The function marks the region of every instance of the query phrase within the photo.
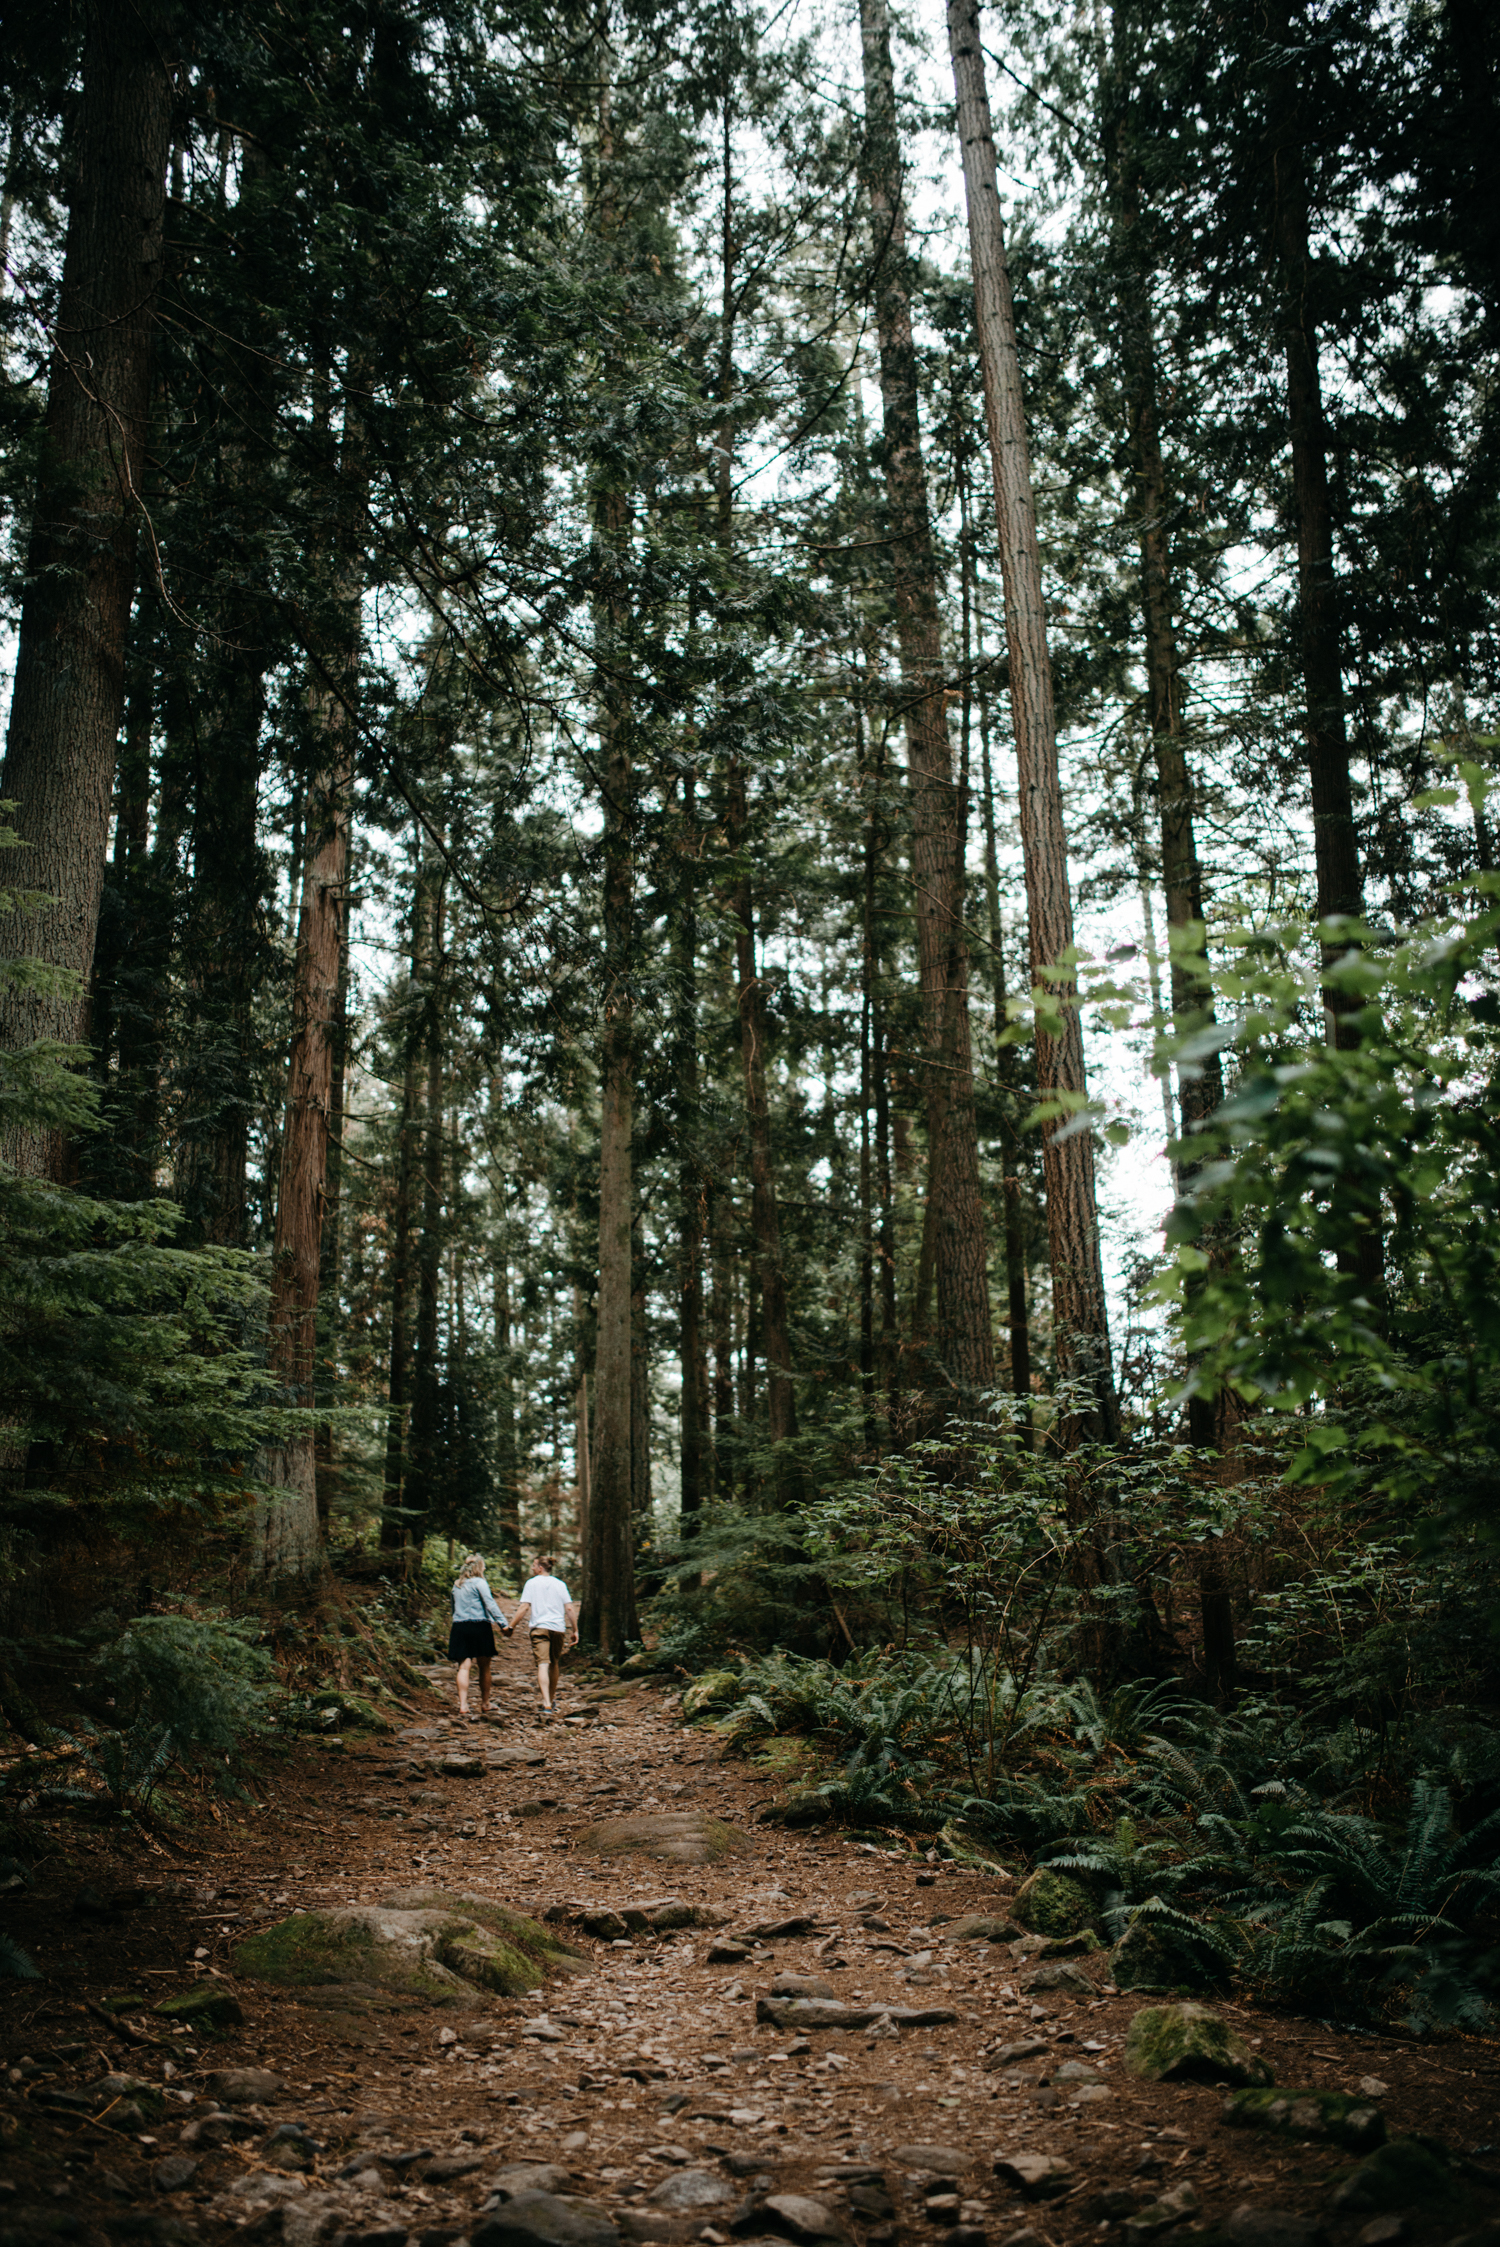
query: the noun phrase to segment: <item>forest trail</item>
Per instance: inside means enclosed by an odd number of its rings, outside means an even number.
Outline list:
[[[1187,2237],[1228,2226],[1233,2247],[1499,2239],[1500,2193],[1485,2183],[1500,2105],[1497,2046],[1472,2038],[1426,2047],[1217,2004],[1286,2084],[1352,2091],[1373,2076],[1391,2135],[1428,2134],[1471,2162],[1454,2204],[1331,2213],[1329,2178],[1351,2155],[1222,2124],[1222,2088],[1138,2082],[1124,2074],[1121,2044],[1143,1997],[1105,1993],[1104,1953],[1074,1961],[1093,1993],[1022,1993],[1030,1963],[999,1943],[944,1939],[962,1914],[1006,1910],[1003,1881],[831,1836],[756,1823],[771,1782],[684,1726],[658,1687],[643,1685],[589,1703],[565,1676],[562,1717],[538,1726],[516,1649],[497,1663],[497,1722],[465,1726],[453,1714],[450,1684],[399,1738],[302,1747],[265,1782],[266,1805],[192,1866],[69,1830],[67,1867],[17,1900],[12,1924],[45,1978],[0,1984],[8,2072],[0,2118],[0,2243],[13,2247],[147,2235],[173,2247],[243,2229],[299,2247],[455,2247],[477,2232],[498,2247],[491,2180],[508,2163],[553,2164],[551,2187],[586,2199],[572,2247],[636,2240],[723,2242],[760,2235],[959,2247]],[[669,1894],[723,1916],[723,1934],[794,1923],[750,1943],[743,1962],[710,1963],[715,1934],[700,1927],[607,1943],[566,1927],[590,1969],[514,2001],[475,1995],[472,2009],[336,2005],[327,1991],[285,1991],[235,1974],[234,1946],[295,1908],[372,1901],[414,1884],[485,1895],[538,1916],[554,1902],[596,1911]],[[744,1837],[741,1853],[703,1866],[584,1856],[570,1845],[591,1817],[688,1808],[720,1815]],[[757,2021],[757,1999],[785,1972],[825,1975],[842,1999],[953,2012],[952,2021],[872,2035],[860,2030],[799,2036]],[[205,1980],[234,1992],[245,2019],[227,2038],[163,2054],[147,2003]],[[163,2084],[164,2112],[127,2131],[84,2118],[83,2089],[111,2070]],[[249,2067],[279,2079],[219,2146],[193,2129],[218,2105],[210,2073]],[[1028,2154],[1067,2163],[1053,2198],[1030,2203],[995,2158]],[[483,1777],[436,1777],[429,1763],[459,1750],[485,1759]],[[138,1996],[111,2031],[107,1999]],[[1002,2066],[996,2048],[1034,2047]]]

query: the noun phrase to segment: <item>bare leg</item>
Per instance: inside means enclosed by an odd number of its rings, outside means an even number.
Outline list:
[[[480,1696],[480,1710],[482,1715],[489,1713],[491,1696],[491,1679],[492,1657],[480,1656],[477,1661]]]
[[[555,1656],[551,1661],[549,1667],[549,1677],[550,1699],[554,1705],[556,1701],[559,1681],[559,1660]]]
[[[466,1716],[468,1712],[468,1689],[471,1665],[470,1660],[466,1658],[458,1665],[457,1676],[458,1703],[460,1715]]]
[[[552,1704],[552,1680],[555,1675],[555,1667],[548,1656],[540,1657],[537,1664],[539,1689],[543,1708],[550,1708]]]

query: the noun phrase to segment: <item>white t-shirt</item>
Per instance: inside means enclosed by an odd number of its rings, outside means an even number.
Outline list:
[[[554,1575],[533,1576],[521,1587],[520,1602],[530,1606],[529,1628],[562,1631],[567,1629],[566,1605],[571,1602],[571,1595],[565,1583]]]

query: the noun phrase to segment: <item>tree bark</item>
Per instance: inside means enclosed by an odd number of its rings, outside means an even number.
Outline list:
[[[431,979],[428,947],[431,925],[427,887],[429,870],[424,856],[417,869],[412,902],[411,973],[407,1001],[411,1014],[405,1026],[401,1095],[396,1154],[391,1254],[388,1269],[390,1331],[384,1488],[380,1541],[383,1550],[398,1551],[408,1544],[404,1497],[412,1371],[412,1240],[421,1108],[419,1076],[422,1046],[418,997]]]
[[[361,643],[359,602],[369,489],[365,433],[347,384],[336,480],[332,558],[344,628],[343,642],[319,662],[312,697],[322,759],[303,800],[305,842],[293,991],[293,1024],[279,1170],[268,1326],[268,1362],[282,1399],[306,1415],[302,1425],[263,1457],[262,1480],[270,1490],[257,1504],[251,1551],[252,1570],[271,1581],[309,1576],[321,1566],[322,1548],[317,1509],[314,1423],[316,1332],[329,1149],[347,936],[347,883],[350,807],[354,768],[354,705]]]
[[[96,940],[124,691],[125,644],[133,589],[145,439],[150,407],[154,304],[163,261],[163,229],[172,89],[164,10],[153,0],[126,9],[95,0],[88,11],[63,275],[53,346],[0,797],[15,801],[14,825],[28,846],[14,879],[46,900],[0,924],[0,957],[36,959],[65,972],[57,984],[25,988],[0,980],[0,1046],[13,1050],[41,1037],[70,1041],[79,1035]],[[63,1152],[55,1136],[27,1132],[6,1149],[10,1160],[31,1176],[59,1175]]]
[[[903,177],[886,0],[860,0],[865,114],[864,172],[873,221],[874,285],[883,414],[883,457],[912,797],[912,863],[925,1034],[930,1214],[923,1258],[936,1286],[936,1355],[962,1390],[983,1390],[993,1381],[994,1364],[968,1014],[969,957],[963,928],[964,804],[954,782],[947,724],[937,567],[922,454]]]
[[[605,665],[601,673],[600,716],[604,824],[603,853],[604,1000],[601,1075],[599,1266],[593,1450],[583,1615],[584,1635],[612,1659],[640,1635],[635,1594],[632,1495],[632,1319],[634,1015],[631,983],[634,964],[634,816],[630,711],[619,673],[623,598],[618,584],[629,525],[629,504],[621,492],[602,493],[596,508],[598,552],[604,582],[595,608],[604,638]]]
[[[994,478],[1028,904],[1031,977],[1044,996],[1036,1031],[1038,1087],[1043,1100],[1081,1105],[1087,1096],[1082,1029],[1070,956],[1074,937],[1053,698],[1027,433],[976,0],[948,0],[948,30],[956,90],[987,425]],[[1077,1383],[1089,1402],[1065,1417],[1064,1436],[1117,1442],[1121,1427],[1111,1364],[1098,1223],[1093,1136],[1062,1113],[1043,1124],[1043,1151],[1058,1374]]]
[[[445,1137],[445,951],[446,873],[435,846],[429,905],[428,973],[422,1020],[425,1079],[421,1164],[421,1217],[416,1256],[417,1295],[412,1380],[412,1397],[405,1488],[406,1540],[419,1558],[432,1516],[442,1497],[441,1427],[442,1359],[439,1311],[444,1224]]]
[[[766,1071],[768,1024],[764,984],[757,971],[754,897],[746,849],[747,813],[743,770],[733,765],[727,784],[727,825],[730,847],[740,860],[729,895],[736,947],[738,1013],[752,1181],[752,1227],[761,1299],[761,1338],[766,1365],[769,1434],[776,1458],[777,1506],[794,1510],[802,1498],[801,1474],[790,1451],[798,1436],[788,1304],[772,1146]]]
[[[681,1533],[694,1535],[704,1500],[707,1394],[703,1338],[703,1264],[706,1190],[698,1162],[699,1106],[697,946],[697,896],[698,857],[695,778],[691,772],[685,777],[683,793],[683,843],[678,855],[679,889],[675,923],[676,983],[677,1109],[681,1151],[678,1172],[679,1236],[680,1492]]]

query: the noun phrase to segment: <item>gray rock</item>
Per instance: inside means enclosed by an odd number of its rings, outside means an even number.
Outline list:
[[[489,2179],[489,2188],[492,2193],[508,2199],[524,2192],[538,2192],[548,2194],[565,2194],[572,2182],[570,2171],[558,2165],[538,2162],[515,2162],[502,2167]]]
[[[1406,2220],[1398,2214],[1387,2214],[1375,2218],[1363,2228],[1357,2237],[1357,2247],[1398,2247],[1398,2243],[1405,2237],[1408,2227]]]
[[[309,2193],[305,2198],[286,2208],[283,2214],[281,2234],[284,2247],[317,2247],[317,2243],[328,2238],[342,2224],[342,2211],[333,2196],[325,2193]]]
[[[234,2180],[227,2188],[227,2196],[235,2200],[243,2200],[257,2207],[274,2206],[302,2196],[307,2190],[306,2180],[301,2175],[287,2175],[263,2171],[252,2171]]]
[[[1125,2224],[1125,2239],[1128,2247],[1143,2247],[1160,2232],[1184,2221],[1198,2212],[1201,2203],[1192,2184],[1183,2183],[1140,2208]]]
[[[611,2218],[594,2204],[541,2191],[522,2191],[477,2223],[471,2233],[472,2247],[618,2247],[619,2231]]]
[[[1238,2091],[1226,2102],[1221,2118],[1228,2124],[1264,2128],[1282,2136],[1303,2139],[1326,2139],[1361,2154],[1372,2151],[1386,2141],[1386,2128],[1379,2110],[1369,2102],[1341,2092],[1316,2089],[1251,2088]]]
[[[432,1760],[431,1768],[439,1776],[461,1778],[478,1778],[484,1776],[488,1768],[487,1760],[477,1755],[455,1752]]]
[[[426,2183],[447,2183],[473,2173],[485,2165],[485,2157],[476,2153],[455,2153],[437,2156],[428,2163],[422,2180]]]
[[[777,1974],[771,1983],[771,1997],[802,1997],[833,1998],[837,1995],[834,1986],[823,1976],[813,1973],[784,1972]]]
[[[600,1940],[623,1940],[629,1933],[626,1921],[617,1911],[607,1908],[585,1910],[581,1916],[581,1922],[586,1932]]]
[[[1320,2234],[1315,2220],[1297,2212],[1272,2206],[1244,2203],[1235,2208],[1223,2222],[1221,2229],[1232,2247],[1312,2247]]]
[[[942,2176],[957,2176],[972,2166],[974,2156],[960,2149],[930,2144],[909,2144],[896,2147],[891,2158],[905,2168]]]
[[[275,2098],[283,2086],[283,2078],[263,2068],[248,2066],[212,2071],[208,2077],[205,2086],[207,2095],[219,2105],[227,2107],[263,2103]]]
[[[1443,2158],[1428,2144],[1409,2136],[1388,2141],[1338,2180],[1329,2201],[1334,2213],[1378,2215],[1418,2206],[1432,2214],[1461,2200],[1461,2191]]]
[[[725,1937],[718,1937],[709,1945],[706,1955],[709,1964],[739,1964],[749,1956],[749,1949],[747,1945]]]
[[[1067,2060],[1052,2071],[1052,2082],[1058,2085],[1081,2084],[1096,2084],[1102,2080],[1098,2071],[1088,2064],[1074,2060]]]
[[[868,2027],[885,2017],[899,2028],[934,2026],[955,2022],[959,2016],[953,2008],[909,2008],[875,2005],[854,2006],[832,1999],[763,1997],[757,2000],[756,2019],[781,2028],[797,2030],[826,2029],[856,2029]]]
[[[844,2228],[837,2216],[822,2202],[810,2196],[796,2193],[770,2194],[762,2204],[760,2213],[780,2230],[797,2240],[810,2241],[842,2237]]]
[[[1046,2200],[1059,2196],[1071,2188],[1074,2173],[1069,2163],[1055,2156],[1037,2153],[1020,2152],[1012,2155],[995,2155],[994,2174],[1003,2182],[1009,2184],[1030,2200]]]
[[[1012,1917],[981,1913],[966,1915],[944,1926],[944,1937],[948,1940],[985,1940],[997,1943],[1006,1943],[1023,1938],[1024,1931]]]
[[[1047,2052],[1050,2047],[1044,2038],[1030,2037],[1002,2046],[991,2054],[989,2064],[994,2067],[1003,2067],[1016,2065]]]
[[[200,2164],[194,2157],[177,2153],[159,2161],[153,2167],[151,2173],[153,2186],[157,2191],[170,2194],[182,2190],[197,2173]]]
[[[749,1846],[743,1835],[726,1822],[701,1809],[674,1813],[647,1814],[598,1820],[573,1837],[574,1852],[604,1856],[636,1855],[677,1864],[706,1864],[743,1852]]]
[[[1059,1992],[1072,1995],[1092,1997],[1094,1993],[1093,1984],[1081,1969],[1069,1962],[1064,1961],[1040,1966],[1024,1979],[1021,1985],[1023,1994],[1038,1994],[1048,1992]]]
[[[695,2210],[722,2207],[733,2198],[732,2189],[725,2179],[710,2171],[692,2168],[681,2168],[664,2178],[647,2196],[652,2207],[667,2213],[684,2213]]]

